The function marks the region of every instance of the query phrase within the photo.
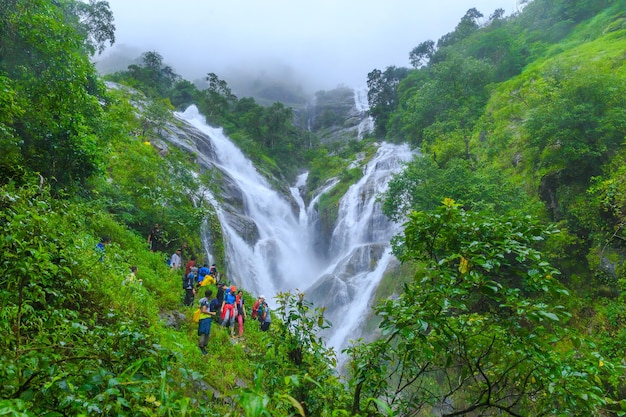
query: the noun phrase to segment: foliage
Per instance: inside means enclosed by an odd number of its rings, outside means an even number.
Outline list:
[[[298,129],[294,123],[293,110],[278,102],[266,107],[259,105],[251,98],[239,98],[234,95],[228,84],[214,73],[208,73],[205,79],[209,87],[201,90],[188,81],[184,80],[163,62],[163,57],[157,52],[147,52],[142,55],[142,65],[130,65],[127,70],[106,77],[141,91],[151,99],[146,116],[144,131],[154,127],[160,135],[172,104],[178,109],[195,103],[201,113],[205,115],[208,123],[222,126],[230,137],[265,175],[279,177],[293,177],[304,162],[304,152],[315,142],[309,133]]]
[[[277,306],[273,315],[278,321],[273,319],[272,324],[275,329],[268,340],[266,353],[255,376],[255,388],[243,391],[238,398],[247,410],[247,416],[275,415],[309,415],[324,416],[337,415],[338,410],[345,409],[347,398],[340,381],[333,371],[336,364],[336,358],[333,350],[325,346],[319,332],[331,326],[324,316],[324,308],[314,308],[304,297],[304,293],[287,293],[276,294]]]
[[[377,147],[373,144],[362,141],[352,141],[338,151],[337,155],[329,156],[326,149],[320,149],[316,157],[312,159],[311,166],[307,180],[307,188],[314,191],[326,184],[330,186],[328,190],[320,195],[315,208],[319,214],[321,225],[321,235],[327,237],[331,235],[336,222],[339,210],[339,202],[350,186],[358,182],[363,176],[363,168],[375,154]],[[349,161],[353,161],[349,166]]]
[[[598,169],[622,144],[626,127],[626,116],[620,107],[622,98],[626,91],[626,82],[623,78],[607,72],[598,73],[598,68],[579,70],[573,75],[556,68],[542,78],[542,83],[535,91],[538,95],[532,98],[530,117],[524,125],[527,130],[531,145],[538,155],[537,167],[541,174],[552,171],[561,171],[565,177],[587,183],[590,177],[600,173]]]
[[[574,204],[567,190],[578,191],[588,187],[590,178],[601,174],[601,168],[620,147],[623,143],[626,130],[626,118],[621,105],[622,98],[626,91],[626,80],[622,78],[594,68],[587,70],[578,70],[575,76],[559,71],[550,76],[543,77],[543,85],[535,90],[543,97],[549,97],[549,103],[542,97],[539,102],[530,102],[533,108],[524,126],[528,134],[530,149],[528,153],[538,176],[543,177],[542,182],[551,188],[550,192],[559,194],[560,200],[553,213],[554,218],[560,218],[568,205]],[[547,201],[552,198],[543,193],[542,197]]]
[[[429,41],[422,42],[409,53],[409,59],[413,67],[417,69],[428,63],[434,54],[435,50],[435,43],[431,40],[427,40]]]
[[[617,5],[618,2],[612,2],[605,0],[576,0],[572,1],[560,0],[553,1],[547,0],[534,0],[527,5],[524,9],[524,13],[519,16],[519,24],[528,33],[529,41],[533,42],[544,41],[554,43],[559,41],[569,34],[576,24],[591,17],[613,3]]]
[[[2,304],[0,372],[3,383],[0,393],[5,409],[22,412],[26,415],[75,415],[83,413],[110,415],[130,414],[132,410],[148,415],[169,415],[183,413],[191,398],[183,398],[181,391],[170,388],[174,380],[180,380],[183,366],[172,352],[159,346],[154,327],[154,304],[148,303],[148,292],[159,287],[155,276],[143,275],[145,287],[120,287],[123,277],[120,262],[122,253],[113,246],[106,247],[106,257],[99,261],[100,254],[95,250],[96,239],[89,233],[94,231],[85,222],[90,208],[51,199],[47,188],[33,185],[17,188],[11,183],[0,189],[0,249],[3,255],[0,265],[1,287],[0,300]],[[210,411],[202,405],[195,403],[198,414]]]
[[[458,131],[464,139],[462,143],[468,143],[474,125],[488,99],[488,91],[486,87],[493,79],[493,67],[485,61],[450,54],[447,60],[419,70],[427,73],[428,77],[424,77],[422,83],[413,89],[410,96],[400,104],[398,112],[392,116],[390,135],[394,137],[401,137],[419,146],[425,139],[431,143],[436,140],[445,141],[448,135]],[[467,158],[472,157],[466,145],[459,150]]]
[[[598,415],[605,402],[600,376],[616,371],[593,347],[566,325],[569,315],[560,303],[570,295],[555,278],[558,273],[535,247],[543,238],[545,231],[538,223],[528,218],[512,216],[500,217],[485,212],[465,211],[450,199],[433,212],[415,212],[411,214],[402,238],[396,241],[394,252],[402,262],[422,262],[425,268],[418,270],[413,282],[405,286],[404,293],[396,300],[389,300],[376,307],[382,318],[383,339],[364,347],[358,345],[348,350],[354,360],[352,366],[356,412],[371,407],[358,401],[365,394],[383,399],[400,412],[437,412],[444,416],[461,415],[477,412],[498,412],[507,415]]]
[[[589,194],[595,198],[592,200],[597,206],[597,218],[602,219],[604,224],[599,225],[597,228],[603,231],[612,239],[624,239],[624,227],[626,224],[626,165],[620,163],[615,170],[611,170],[606,179],[596,178],[593,185],[589,190]]]
[[[189,81],[181,79],[175,82],[173,86],[168,95],[171,103],[175,108],[183,110],[189,106],[200,101],[198,97],[199,93],[197,89],[194,84]]]
[[[208,209],[199,192],[199,184],[180,163],[173,159],[158,162],[158,156],[152,147],[140,142],[132,146],[121,147],[119,151],[126,151],[125,157],[112,160],[111,170],[115,182],[102,186],[103,197],[111,196],[110,204],[103,207],[116,215],[119,219],[140,232],[146,237],[154,224],[159,222],[165,234],[165,248],[171,251],[182,243],[187,241],[192,251],[197,252],[200,248],[199,236],[194,236],[193,231],[198,230]],[[162,179],[167,177],[176,178],[180,182]],[[106,199],[100,201],[106,203]]]
[[[176,74],[173,68],[165,63],[161,54],[156,51],[149,51],[143,53],[140,58],[140,63],[128,66],[127,71],[118,72],[107,77],[111,80],[122,83],[139,90],[151,98],[164,97],[176,82],[180,80],[180,76]]]
[[[468,37],[477,31],[479,27],[479,19],[483,17],[483,14],[479,12],[476,8],[470,8],[462,18],[455,28],[455,30],[441,37],[437,43],[437,47],[441,48],[455,44]]]
[[[381,295],[390,298],[377,307],[383,339],[350,347],[352,378],[342,382],[334,371],[335,357],[317,333],[329,323],[299,294],[281,294],[271,330],[262,333],[254,322],[246,324],[246,340],[232,342],[222,327],[214,325],[207,358],[196,348],[196,328],[188,319],[164,323],[192,311],[181,306],[180,275],[166,266],[164,254],[148,252],[145,236],[156,221],[164,226],[171,247],[187,242],[191,253],[201,252],[200,229],[210,228],[217,260],[225,257],[220,227],[202,195],[203,186],[216,187],[211,173],[195,178],[195,157],[171,148],[158,138],[169,127],[171,110],[196,103],[212,121],[221,125],[267,175],[290,178],[308,163],[310,190],[335,176],[340,181],[318,206],[330,226],[341,195],[361,176],[360,168],[348,168],[350,161],[366,161],[375,148],[364,141],[319,147],[316,137],[295,127],[291,109],[280,104],[260,106],[252,98],[237,98],[218,76],[210,73],[204,91],[182,79],[157,51],[144,52],[137,64],[109,78],[141,91],[105,90],[88,57],[114,41],[113,21],[107,2],[8,0],[0,3],[0,214],[0,415],[362,415],[423,414],[595,415],[620,412],[624,405],[623,370],[612,364],[622,361],[625,341],[624,173],[624,0],[563,1],[533,0],[518,14],[505,18],[497,10],[483,26],[480,12],[470,9],[453,32],[436,42],[426,41],[408,54],[414,69],[389,67],[368,74],[369,98],[379,137],[421,144],[423,154],[392,182],[385,211],[399,219],[415,209],[394,252],[405,263]],[[518,213],[536,210],[532,203],[540,195],[563,231],[545,237],[546,227]],[[113,239],[102,256],[94,246],[105,234]],[[140,284],[125,281],[130,265],[137,265]],[[449,201],[439,208],[437,202],[451,195],[464,206]],[[559,262],[563,277],[549,264]],[[559,282],[572,284],[571,294]],[[319,120],[331,122],[330,111]],[[213,390],[221,399],[208,400]]]
[[[398,68],[394,66],[390,66],[384,71],[375,69],[368,74],[367,84],[368,88],[368,101],[370,108],[369,113],[375,121],[375,134],[379,137],[385,137],[387,130],[387,123],[392,113],[398,106],[397,85],[409,74],[409,69],[405,68]]]
[[[411,161],[402,172],[391,179],[387,190],[382,197],[383,204],[382,209],[387,216],[396,221],[403,220],[412,210],[423,211],[429,211],[435,209],[446,196],[450,196],[461,203],[467,209],[483,209],[490,208],[501,213],[511,211],[520,207],[527,199],[523,191],[509,182],[496,170],[486,167],[474,170],[467,161],[460,159],[455,159],[449,162],[445,168],[440,167],[433,159],[426,156],[420,156]]]
[[[65,18],[62,10],[46,1],[36,0],[32,1],[17,1],[12,5],[6,4],[0,10],[0,49],[2,53],[0,60],[0,76],[11,81],[2,83],[7,94],[2,101],[9,113],[2,117],[0,129],[4,138],[8,139],[8,152],[0,156],[3,166],[14,166],[8,172],[19,172],[20,168],[33,172],[38,172],[58,189],[75,189],[101,170],[103,157],[99,150],[105,140],[97,135],[102,114],[99,102],[103,89],[88,58],[81,48],[82,37],[70,26],[63,24]]]
[[[199,104],[201,110],[206,116],[208,122],[223,125],[226,118],[230,113],[230,109],[235,105],[237,98],[232,92],[226,81],[222,80],[214,73],[210,73],[204,78],[208,83],[208,88],[203,91],[202,101]]]
[[[69,24],[75,28],[76,32],[80,34],[84,40],[86,51],[93,56],[96,52],[102,53],[106,47],[107,40],[111,47],[115,41],[115,29],[113,15],[110,9],[107,1],[90,0],[87,2],[72,0],[66,0],[60,2]]]

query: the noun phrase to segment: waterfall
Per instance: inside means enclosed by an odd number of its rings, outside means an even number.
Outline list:
[[[300,226],[306,228],[308,224],[308,219],[307,212],[302,194],[302,189],[306,186],[306,182],[308,177],[308,172],[304,172],[297,177],[296,184],[292,187],[290,189],[291,194],[298,205],[299,216],[299,220]]]
[[[388,181],[392,175],[400,170],[403,164],[412,158],[413,154],[407,145],[396,145],[382,143],[373,159],[364,167],[364,174],[360,181],[350,187],[340,202],[337,222],[333,232],[329,251],[333,256],[322,276],[307,290],[312,301],[317,305],[327,306],[327,316],[334,326],[328,333],[329,343],[339,351],[349,343],[351,337],[356,339],[368,314],[374,292],[389,264],[393,258],[390,253],[390,239],[399,232],[399,225],[388,220],[382,212],[376,197],[386,190]]]
[[[357,130],[357,137],[359,140],[362,139],[364,134],[372,132],[374,129],[374,119],[370,116],[367,113],[369,109],[368,96],[367,98],[368,89],[366,86],[354,90],[354,94],[355,108],[363,117],[358,125]]]
[[[207,137],[214,152],[198,152],[200,159],[205,159],[204,163],[217,169],[222,173],[222,180],[228,183],[225,193],[236,196],[236,201],[226,205],[214,204],[222,227],[226,250],[226,278],[254,294],[274,294],[280,291],[297,287],[303,288],[314,279],[316,273],[315,260],[305,224],[301,224],[290,203],[284,196],[273,189],[265,179],[258,173],[249,159],[226,137],[221,129],[207,125],[204,118],[195,106],[191,106],[183,113],[176,113],[176,117],[188,123]],[[209,194],[210,201],[220,201]]]
[[[256,170],[253,165],[219,128],[208,126],[194,105],[174,116],[184,122],[182,127],[170,126],[170,142],[195,153],[201,166],[220,173],[219,198],[214,195],[215,184],[207,186],[205,197],[213,203],[221,225],[225,247],[227,279],[255,295],[264,294],[270,299],[278,292],[299,289],[317,306],[325,306],[333,328],[326,336],[328,341],[338,352],[347,345],[350,337],[355,337],[369,308],[374,291],[393,257],[390,253],[390,240],[400,226],[387,220],[376,201],[377,194],[385,190],[390,176],[400,170],[403,163],[414,156],[407,145],[380,144],[377,153],[363,168],[363,176],[359,182],[351,186],[340,201],[337,222],[330,241],[325,243],[332,254],[328,259],[321,259],[320,252],[315,247],[319,239],[319,218],[316,208],[319,197],[337,184],[338,179],[331,179],[316,191],[308,205],[303,197],[308,173],[302,173],[287,194],[278,193]],[[203,241],[209,242],[208,232]]]

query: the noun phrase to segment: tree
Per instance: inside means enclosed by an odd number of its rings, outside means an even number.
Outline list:
[[[474,124],[481,114],[489,96],[486,86],[493,80],[493,67],[487,62],[469,57],[465,57],[451,53],[446,60],[429,66],[426,70],[430,77],[425,80],[403,99],[396,117],[400,121],[394,124],[394,129],[402,131],[415,145],[421,145],[424,138],[430,135],[432,143],[436,138],[446,138],[450,132],[455,132],[463,141],[465,146],[461,149],[458,155],[464,155],[466,159],[470,159],[469,143],[470,135]]]
[[[204,114],[206,114],[209,121],[219,122],[237,102],[237,98],[232,92],[226,81],[222,80],[214,73],[208,73],[205,79],[209,84],[207,89],[203,91],[202,109]]]
[[[171,66],[165,64],[163,56],[158,51],[148,51],[141,54],[138,63],[129,65],[125,71],[119,71],[106,77],[110,80],[124,84],[141,91],[147,96],[152,99],[159,99],[168,95],[175,96],[177,92],[171,89],[177,82],[181,81],[181,77],[174,70]],[[182,84],[179,88],[187,89],[189,87]]]
[[[505,10],[501,8],[497,8],[489,17],[489,21],[491,25],[495,22],[499,22],[502,21],[505,13]]]
[[[268,409],[275,411],[272,415],[309,415],[316,416],[331,415],[332,411],[342,408],[347,400],[344,389],[334,371],[336,364],[336,356],[332,348],[327,348],[319,332],[330,327],[330,323],[324,318],[324,308],[316,308],[305,299],[305,293],[277,293],[277,305],[272,322],[276,329],[267,341],[268,345],[267,353],[259,368],[255,377],[257,389],[244,391],[240,398],[243,403],[258,403],[257,410]],[[250,415],[270,415],[259,413]]]
[[[269,149],[274,149],[277,144],[286,140],[285,134],[292,124],[293,118],[293,112],[291,108],[286,107],[281,103],[277,102],[265,109],[262,116],[263,130],[263,134],[261,139],[264,145]]]
[[[411,51],[409,55],[409,59],[411,64],[414,68],[419,68],[424,65],[426,65],[435,52],[435,44],[433,40],[429,40],[421,43]]]
[[[54,182],[56,189],[81,185],[101,168],[101,140],[96,133],[101,122],[102,112],[100,101],[104,94],[104,87],[97,79],[97,75],[82,47],[83,36],[73,27],[63,23],[65,19],[64,11],[54,4],[41,0],[28,1],[15,1],[12,8],[4,5],[0,10],[0,77],[11,81],[2,83],[7,87],[11,117],[3,118],[3,135],[8,133],[16,139],[13,143],[19,145],[19,161],[15,157],[16,146],[11,147],[12,163],[41,174],[45,179]]]
[[[113,14],[107,1],[89,0],[87,3],[79,0],[61,0],[59,2],[64,10],[66,18],[68,21],[84,39],[85,48],[90,55],[94,55],[96,52],[102,53],[106,47],[107,40],[111,47],[115,41],[115,27]]]
[[[383,72],[377,69],[375,69],[368,74],[367,87],[368,85],[368,101],[370,108],[369,112],[375,121],[375,133],[380,137],[385,137],[387,132],[387,123],[391,115],[396,109],[398,105],[397,87],[400,81],[408,75],[409,69],[400,67],[390,66]]]
[[[379,398],[401,414],[434,413],[444,416],[474,415],[478,413],[517,416],[528,415],[583,416],[598,415],[606,399],[599,377],[614,370],[584,339],[567,327],[568,313],[561,303],[568,300],[569,292],[557,281],[558,272],[547,262],[537,246],[550,231],[531,218],[514,216],[496,216],[487,212],[464,211],[453,200],[445,199],[443,205],[431,212],[413,212],[405,226],[404,234],[394,242],[393,250],[400,261],[420,264],[419,271],[397,299],[389,299],[375,308],[381,319],[382,339],[369,345],[358,345],[349,350],[356,363],[352,363],[356,411],[366,412],[372,405],[362,400],[368,396]]]
[[[168,122],[171,122],[173,118],[172,115],[173,107],[167,98],[163,99],[159,99],[151,100],[147,105],[143,114],[143,119],[144,131],[150,128],[154,129],[158,135],[161,135],[163,130]]]
[[[180,79],[180,76],[174,72],[173,68],[165,64],[162,55],[155,51],[149,51],[142,54],[141,59],[141,69],[139,79],[145,82],[147,86],[153,88],[159,95],[164,96],[166,93],[176,81]]]
[[[435,160],[428,156],[419,156],[407,164],[403,171],[393,176],[389,183],[387,191],[382,196],[382,208],[384,213],[394,221],[401,221],[412,211],[429,211],[435,209],[446,196],[450,196],[463,205],[467,209],[492,209],[499,213],[504,213],[521,207],[528,198],[521,188],[515,186],[502,176],[500,171],[487,167],[473,168],[467,160],[455,158],[443,167],[437,164]]]
[[[461,19],[461,20],[453,32],[448,33],[440,38],[437,43],[437,48],[441,48],[455,44],[467,38],[479,29],[478,19],[482,18],[483,14],[479,12],[476,8],[471,8],[466,13]]]
[[[186,80],[178,80],[174,85],[168,94],[170,98],[171,103],[175,108],[179,109],[183,109],[192,104],[196,103],[198,100],[199,94],[198,90],[194,84]]]
[[[556,70],[546,81],[537,86],[540,90],[535,97],[529,117],[524,126],[532,147],[536,149],[537,167],[541,173],[560,171],[573,181],[587,184],[592,176],[600,174],[600,167],[623,143],[626,130],[626,115],[623,110],[623,98],[626,94],[626,82],[623,78],[612,73],[612,69],[585,68],[574,72]]]

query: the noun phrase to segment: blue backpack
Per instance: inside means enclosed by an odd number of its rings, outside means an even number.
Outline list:
[[[234,305],[236,300],[236,296],[233,294],[229,292],[225,294],[224,299],[225,303],[228,304],[232,304]]]
[[[219,312],[220,304],[218,300],[217,299],[213,299],[210,304],[209,309],[209,311],[214,312],[215,312],[218,318],[219,318]]]
[[[195,276],[193,272],[190,272],[188,275],[183,277],[182,282],[182,288],[184,289],[193,288],[195,283]]]
[[[205,276],[209,274],[209,270],[208,268],[203,266],[204,267],[199,268],[198,273],[198,281],[201,282],[204,278]]]

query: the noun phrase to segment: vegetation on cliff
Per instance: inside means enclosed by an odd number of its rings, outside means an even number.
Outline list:
[[[371,71],[369,96],[380,140],[409,141],[423,153],[393,180],[382,205],[390,218],[407,219],[404,231],[394,242],[394,251],[408,276],[393,275],[397,292],[376,306],[382,338],[371,343],[357,342],[348,350],[347,376],[340,379],[333,371],[337,359],[317,334],[330,324],[301,294],[280,294],[272,332],[264,333],[248,325],[245,342],[233,343],[217,325],[206,358],[197,349],[190,310],[181,306],[180,276],[165,265],[166,253],[148,251],[145,237],[155,222],[166,230],[166,251],[187,243],[186,255],[203,255],[199,235],[206,218],[219,231],[201,191],[212,175],[195,175],[195,158],[160,141],[172,110],[195,102],[211,123],[222,125],[236,142],[266,172],[289,179],[303,166],[311,168],[311,185],[340,174],[343,189],[358,178],[358,170],[347,170],[346,159],[371,154],[367,143],[319,146],[315,137],[294,125],[292,110],[279,103],[264,107],[247,98],[237,98],[216,74],[207,74],[205,90],[181,79],[156,51],[143,54],[141,63],[109,78],[138,90],[137,97],[123,89],[107,90],[88,57],[115,38],[107,2],[10,0],[0,4],[0,292],[0,414],[27,416],[50,415],[469,415],[624,415],[625,284],[626,158],[625,1],[532,1],[518,14],[506,18],[499,10],[484,21],[481,13],[470,8],[453,32],[408,51],[413,67]],[[330,225],[340,193],[326,196],[319,204]],[[124,283],[130,265],[136,265],[142,285]],[[112,238],[103,255],[95,246],[103,235]],[[319,123],[331,123],[334,115],[326,113]]]

